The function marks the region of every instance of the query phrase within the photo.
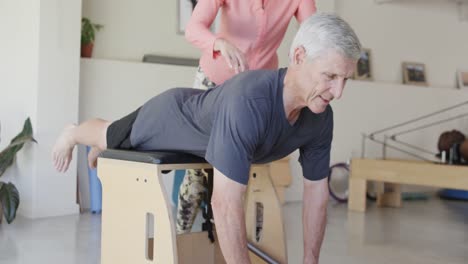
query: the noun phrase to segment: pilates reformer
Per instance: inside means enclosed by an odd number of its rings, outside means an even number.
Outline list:
[[[160,152],[140,152],[116,150],[107,150],[100,155],[98,163],[98,173],[103,189],[101,251],[101,264],[140,263],[182,264],[187,263],[225,263],[215,233],[213,244],[208,237],[207,231],[176,235],[173,214],[170,203],[162,182],[162,177],[168,177],[162,173],[169,170],[186,169],[208,169],[213,168],[204,159],[187,154]],[[289,166],[287,159],[268,164],[252,165],[245,200],[245,216],[249,253],[252,263],[287,263],[286,243],[282,218],[281,203],[278,197],[278,186],[286,186],[290,183]],[[277,173],[289,173],[281,178]]]
[[[436,121],[425,121],[430,118],[458,108],[468,106],[468,100],[455,105],[390,126],[373,132],[368,135],[362,134],[362,159],[351,159],[351,173],[349,179],[349,194],[348,209],[352,211],[366,212],[366,204],[367,182],[374,182],[378,206],[402,207],[401,184],[417,185],[442,188],[450,188],[460,190],[468,190],[468,166],[448,165],[453,163],[444,159],[434,160],[438,153],[436,153],[403,141],[397,137],[454,120],[468,117],[468,113],[463,113],[448,118],[438,117]],[[365,157],[367,140],[380,144],[382,148],[382,159],[370,159]],[[387,149],[392,149],[421,160],[393,160],[387,158]],[[382,139],[377,139],[378,134],[385,134]],[[416,153],[424,153],[425,157]],[[393,132],[389,135],[383,133]],[[414,126],[408,129],[408,125]]]

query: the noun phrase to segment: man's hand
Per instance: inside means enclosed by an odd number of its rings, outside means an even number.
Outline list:
[[[219,38],[215,40],[214,47],[214,51],[219,51],[224,58],[231,69],[234,69],[235,73],[237,74],[244,71],[248,69],[248,65],[245,58],[243,53],[236,47],[226,40],[221,38]]]
[[[244,210],[244,195],[247,187],[230,179],[216,169],[214,169],[214,180],[212,200],[212,206],[214,218],[216,225],[216,230],[223,255],[228,264],[232,263],[235,264],[241,263],[246,264],[250,264],[250,260],[248,254]]]
[[[316,264],[319,260],[320,250],[325,232],[327,203],[329,195],[328,188],[328,178],[317,181],[311,181],[304,178],[303,209],[303,225],[304,247],[304,264]]]

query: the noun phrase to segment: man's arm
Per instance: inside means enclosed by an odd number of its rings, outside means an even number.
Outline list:
[[[237,263],[249,264],[250,262],[247,245],[244,211],[244,196],[247,187],[230,179],[216,169],[214,169],[214,180],[212,200],[211,202],[213,211],[214,218],[216,225],[216,230],[223,255],[228,264],[232,263],[239,264]]]
[[[328,178],[316,181],[311,181],[304,178],[303,209],[303,226],[304,248],[304,264],[313,264],[318,263],[321,247],[325,231],[327,205],[329,193],[328,192]]]

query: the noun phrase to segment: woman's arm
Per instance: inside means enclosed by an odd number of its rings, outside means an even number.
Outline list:
[[[204,52],[210,53],[214,59],[218,52],[225,60],[228,65],[236,74],[249,68],[244,55],[234,44],[224,39],[216,37],[209,29],[215,18],[220,8],[224,3],[224,0],[199,0],[194,10],[186,28],[185,35],[186,39]]]
[[[300,23],[307,18],[312,15],[316,13],[316,5],[315,0],[301,0],[301,1],[295,14],[295,16],[298,22]]]
[[[208,51],[213,53],[214,57],[214,44],[217,37],[210,31],[210,27],[216,17],[217,13],[219,9],[222,5],[223,0],[199,0],[186,27],[185,32],[185,36],[188,41],[200,49],[204,52]]]

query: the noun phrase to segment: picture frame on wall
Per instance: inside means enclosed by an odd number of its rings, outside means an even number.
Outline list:
[[[425,65],[426,64],[421,63],[409,62],[403,62],[402,64],[403,78],[403,83],[406,84],[422,86],[428,86],[427,79]]]
[[[372,65],[371,58],[372,58],[371,54],[371,50],[366,48],[363,48],[361,52],[360,58],[358,61],[356,70],[354,74],[354,79],[357,80],[366,80],[371,81],[373,80]]]
[[[458,87],[459,89],[463,89],[468,88],[468,70],[464,69],[458,69],[457,72],[457,79]]]

